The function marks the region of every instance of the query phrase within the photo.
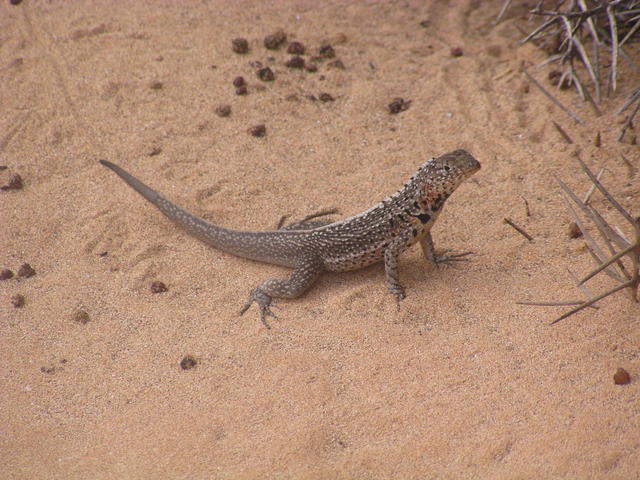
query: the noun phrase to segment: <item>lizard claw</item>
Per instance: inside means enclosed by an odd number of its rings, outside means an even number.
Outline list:
[[[256,288],[251,293],[248,300],[240,310],[239,315],[242,316],[254,302],[257,303],[260,309],[260,320],[268,330],[271,328],[266,319],[269,316],[276,318],[279,318],[269,308],[272,300],[271,297],[258,288]]]
[[[405,288],[403,286],[399,285],[395,285],[391,287],[391,293],[395,296],[397,304],[397,310],[400,311],[400,302],[404,299],[406,298]]]
[[[440,255],[434,255],[434,262],[436,265],[440,264],[444,264],[452,262],[464,261],[468,261],[470,259],[464,258],[475,253],[476,252],[468,251],[470,252],[454,253],[447,255],[446,254]]]

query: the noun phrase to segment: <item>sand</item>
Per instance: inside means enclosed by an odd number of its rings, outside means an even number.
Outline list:
[[[582,195],[590,185],[575,159],[578,154],[595,172],[605,165],[604,183],[626,208],[638,216],[639,178],[621,159],[622,154],[638,168],[638,146],[616,141],[625,116],[614,114],[640,77],[622,59],[617,93],[602,102],[601,118],[572,91],[555,91],[546,78],[552,67],[535,68],[547,55],[532,44],[520,45],[528,6],[516,1],[501,24],[492,23],[503,1],[285,2],[80,2],[2,2],[0,9],[0,165],[0,185],[19,173],[26,187],[0,193],[0,267],[15,271],[28,262],[37,275],[0,281],[0,477],[9,479],[266,478],[345,479],[545,478],[640,479],[640,307],[621,292],[554,326],[548,324],[564,309],[516,305],[517,300],[582,299],[566,268],[581,276],[593,267],[583,242],[566,234],[570,220],[555,175]],[[278,318],[265,330],[253,306],[242,318],[237,315],[251,288],[269,277],[287,275],[287,269],[244,260],[214,250],[183,233],[97,161],[103,157],[121,165],[194,213],[229,227],[272,229],[283,214],[298,218],[323,208],[339,207],[339,218],[358,213],[396,190],[425,159],[459,148],[470,150],[484,166],[450,198],[433,231],[437,247],[477,253],[465,264],[434,268],[415,247],[402,256],[400,271],[408,295],[399,312],[387,291],[381,264],[346,274],[325,274],[302,299],[276,302]],[[266,51],[261,39],[280,29],[308,48],[307,63],[324,43],[333,45],[337,57],[315,61],[318,72],[288,69],[285,49]],[[585,122],[575,124],[521,74],[523,66]],[[597,193],[591,201],[616,225],[629,231]],[[386,107],[396,96],[412,101],[408,109],[392,116]],[[631,384],[615,386],[612,375],[621,366],[631,373]],[[249,54],[233,53],[230,41],[239,36],[249,40]],[[259,81],[256,61],[274,70],[275,82]],[[535,238],[530,242],[503,222],[507,216]],[[235,95],[234,77],[246,78],[248,95]],[[613,284],[600,275],[589,286],[597,293]],[[254,138],[246,130],[265,123],[267,136]],[[231,116],[221,118],[214,112],[221,103],[231,105]],[[555,120],[575,142],[569,145],[551,123]],[[162,281],[169,291],[151,293],[153,281]],[[186,355],[197,361],[194,369],[180,368]],[[14,309],[11,299],[21,293],[27,303]],[[330,93],[334,101],[319,101],[320,93]]]

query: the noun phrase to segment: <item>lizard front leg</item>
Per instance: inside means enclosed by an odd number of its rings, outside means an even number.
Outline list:
[[[466,258],[462,258],[474,253],[472,252],[465,252],[457,254],[444,255],[440,255],[436,254],[434,245],[432,237],[429,231],[420,241],[421,248],[426,259],[437,265],[441,263],[445,263],[449,262],[466,260]]]
[[[267,328],[271,328],[266,320],[267,316],[277,317],[269,308],[273,298],[296,298],[303,294],[317,279],[321,274],[323,269],[322,262],[318,259],[313,258],[301,262],[295,268],[288,279],[274,278],[266,281],[259,286],[253,289],[248,300],[240,311],[240,315],[244,314],[254,301],[257,303],[260,309],[260,319]]]
[[[400,301],[406,297],[405,288],[399,283],[398,264],[399,256],[408,246],[413,233],[412,229],[405,229],[386,246],[384,253],[384,262],[386,278],[390,293],[394,295],[397,301],[399,310]]]

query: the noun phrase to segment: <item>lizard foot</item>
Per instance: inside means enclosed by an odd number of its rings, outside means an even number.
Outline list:
[[[242,308],[239,313],[242,316],[246,312],[253,302],[257,303],[260,309],[260,319],[267,329],[271,328],[266,319],[269,316],[276,318],[278,317],[271,311],[270,306],[272,299],[270,296],[265,293],[258,287],[253,290],[252,291],[247,301]]]
[[[464,258],[475,253],[471,251],[467,252],[447,254],[445,249],[445,254],[441,255],[434,255],[434,262],[436,265],[449,263],[461,261],[467,261],[470,259]]]
[[[397,284],[396,285],[390,286],[390,290],[391,294],[395,296],[397,304],[397,310],[400,311],[400,301],[406,298],[405,288],[401,285]]]

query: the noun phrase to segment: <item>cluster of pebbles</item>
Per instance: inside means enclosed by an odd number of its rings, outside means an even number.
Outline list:
[[[336,58],[336,51],[330,43],[324,43],[312,54],[308,48],[300,41],[288,41],[287,35],[283,30],[279,30],[274,33],[266,36],[261,43],[266,50],[282,50],[286,45],[286,53],[290,55],[284,62],[284,66],[288,69],[315,73],[319,71],[319,65],[324,63],[328,69],[337,69],[344,70],[345,66],[341,59]],[[253,61],[248,64],[254,69],[255,77],[262,82],[268,83],[277,81],[276,74],[271,67],[260,61]],[[252,88],[243,76],[237,76],[231,81],[237,95],[248,95]],[[231,50],[240,55],[248,54],[251,48],[248,40],[244,38],[236,38],[231,41]],[[317,96],[308,94],[306,98],[313,101],[318,100],[325,103],[334,101],[334,97],[326,92],[320,92]],[[231,104],[222,104],[215,108],[215,113],[221,117],[228,117],[232,112]],[[256,137],[262,137],[266,135],[266,127],[263,123],[248,129],[248,133]],[[342,43],[347,39],[341,34],[337,42]],[[272,63],[276,60],[271,55],[267,60]],[[265,86],[257,86],[254,90],[263,90]],[[320,74],[320,80],[324,80],[324,75]]]

